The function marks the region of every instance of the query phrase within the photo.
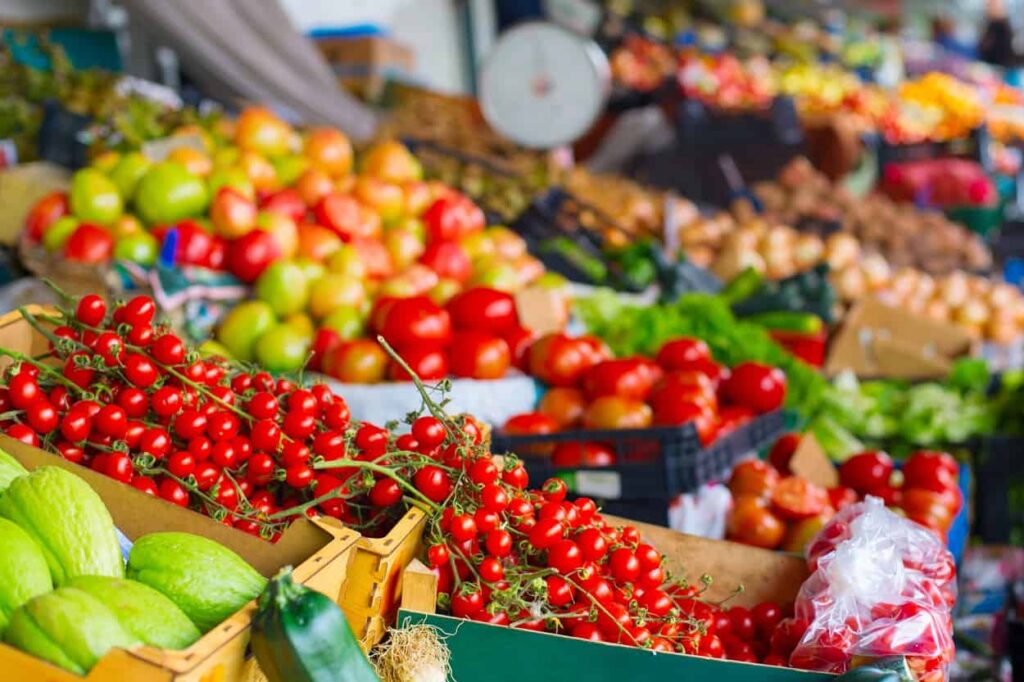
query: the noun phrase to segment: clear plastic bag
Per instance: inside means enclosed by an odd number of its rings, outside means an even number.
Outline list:
[[[956,596],[954,560],[941,539],[923,527],[886,509],[882,500],[869,496],[865,501],[842,509],[822,530],[808,548],[807,559],[812,573],[802,586],[795,603],[795,618],[809,626],[789,659],[793,667],[839,673],[871,659],[892,655],[904,655],[918,680],[934,682],[946,679],[948,666],[954,655],[951,612]]]

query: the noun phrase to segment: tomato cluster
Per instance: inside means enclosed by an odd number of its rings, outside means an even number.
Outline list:
[[[827,490],[797,476],[791,475],[789,462],[799,443],[800,434],[790,433],[781,437],[770,450],[767,461],[749,460],[736,465],[728,483],[735,502],[728,523],[729,539],[765,548],[799,552],[807,545],[836,512],[870,495],[881,498],[888,506],[901,508],[908,518],[944,536],[962,505],[962,496],[957,485],[958,469],[955,459],[946,453],[927,451],[912,453],[899,473],[890,457],[882,451],[868,451],[854,455],[844,462],[839,469],[840,485]]]
[[[528,371],[549,386],[534,412],[512,416],[503,427],[507,434],[544,434],[566,429],[641,429],[653,426],[672,426],[693,423],[704,446],[760,414],[780,408],[785,398],[786,382],[782,371],[756,362],[744,362],[730,369],[715,362],[707,345],[699,339],[681,338],[665,342],[654,359],[640,357],[612,358],[605,344],[593,337],[572,337],[559,333],[543,337],[531,345],[526,355]],[[556,466],[605,466],[614,463],[614,450],[602,442],[567,442],[555,447],[551,453]]]
[[[536,490],[527,489],[527,475],[521,463],[513,460],[501,468],[487,455],[461,462],[468,484],[456,487],[439,518],[433,520],[427,534],[426,560],[439,578],[439,607],[457,617],[535,631],[560,633],[587,640],[626,644],[666,652],[678,652],[743,661],[787,665],[789,653],[799,640],[792,618],[784,621],[781,607],[773,603],[763,603],[750,610],[740,607],[728,609],[702,597],[707,585],[693,585],[668,573],[662,553],[642,540],[636,527],[612,528],[589,497],[566,501],[566,483],[551,478]]]
[[[856,664],[857,659],[904,655],[916,679],[931,682],[944,681],[946,669],[954,655],[951,611],[956,599],[956,566],[950,553],[933,533],[885,509],[881,500],[873,497],[844,509],[829,522],[806,552],[811,575],[803,586],[795,604],[795,614],[809,625],[789,660],[795,667],[841,673]]]
[[[426,296],[399,298],[386,297],[378,300],[370,315],[371,328],[387,341],[418,378],[435,382],[448,376],[476,379],[497,379],[505,376],[512,364],[520,360],[534,334],[520,325],[513,297],[506,292],[484,287],[474,287],[457,294],[443,307]],[[389,361],[385,352],[377,342],[366,339],[344,342],[336,334],[320,339],[324,342],[316,348],[312,369],[319,369],[343,382],[356,383],[373,383],[385,380],[408,381],[412,377],[397,361]]]
[[[909,518],[934,531],[944,537],[963,504],[963,497],[958,485],[959,468],[955,459],[947,453],[934,451],[920,451],[912,453],[903,465],[899,473],[894,474],[894,462],[884,451],[869,451],[854,455],[842,464],[839,471],[841,482],[862,496],[873,495],[880,497],[890,506],[901,508]]]

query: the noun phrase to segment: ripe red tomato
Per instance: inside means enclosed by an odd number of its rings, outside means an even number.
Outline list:
[[[514,435],[545,434],[552,433],[558,430],[558,424],[548,416],[538,412],[532,412],[515,415],[507,420],[502,430],[507,434]]]
[[[723,383],[723,392],[727,400],[732,403],[746,406],[761,414],[780,408],[785,400],[786,392],[786,377],[780,369],[756,362],[744,362],[732,368],[730,377]]]
[[[659,350],[654,360],[667,371],[690,369],[712,359],[711,353],[706,343],[700,339],[688,338],[679,338],[665,342]]]
[[[524,372],[528,371],[528,352],[530,347],[536,339],[536,335],[530,330],[519,326],[515,326],[503,333],[503,336],[510,349],[513,365]]]
[[[538,411],[549,416],[557,422],[561,428],[570,428],[579,425],[588,404],[581,390],[575,388],[555,387],[545,392],[537,407]]]
[[[69,213],[68,196],[64,191],[54,191],[45,195],[34,204],[26,217],[24,229],[27,237],[34,242],[41,241],[44,233],[49,226],[57,220]]]
[[[702,445],[707,445],[713,441],[717,432],[714,416],[707,408],[695,402],[685,401],[661,401],[655,406],[653,419],[655,424],[668,426],[673,425],[681,425],[693,422]]]
[[[903,490],[901,506],[908,518],[929,528],[945,533],[951,525],[957,510],[951,505],[952,500],[941,493],[930,490],[913,488]]]
[[[114,240],[110,233],[102,227],[88,223],[82,223],[72,233],[64,245],[64,257],[69,260],[90,264],[97,264],[109,261],[113,252]]]
[[[332,230],[346,243],[358,239],[378,239],[381,235],[381,224],[379,218],[373,219],[355,197],[337,192],[331,192],[321,198],[314,208],[314,214],[319,224]]]
[[[461,283],[467,281],[472,274],[472,261],[464,248],[459,243],[442,241],[436,241],[429,244],[420,258],[420,262],[435,272],[441,278],[454,280]]]
[[[453,326],[458,330],[479,330],[501,335],[509,331],[519,324],[513,297],[506,292],[484,287],[473,287],[456,295],[448,302],[446,307],[451,317]]]
[[[796,476],[791,476],[781,480],[775,487],[771,494],[772,507],[774,512],[783,519],[793,521],[812,517],[820,514],[831,504],[827,491],[823,488],[803,478]]]
[[[880,451],[868,451],[854,455],[841,464],[839,472],[841,483],[863,494],[887,485],[894,467],[892,460],[887,453]]]
[[[751,615],[754,621],[755,629],[760,639],[765,641],[769,640],[773,632],[782,619],[782,613],[781,609],[777,603],[771,601],[768,601],[757,604],[752,610]]]
[[[716,410],[718,406],[715,385],[704,373],[694,370],[676,370],[668,373],[658,381],[650,395],[650,400],[652,404],[680,399],[690,399],[705,403],[708,409]]]
[[[263,230],[255,229],[230,242],[227,248],[227,267],[230,272],[243,282],[248,283],[255,282],[267,267],[276,260],[280,259],[282,255],[280,244],[272,234]]]
[[[768,460],[780,473],[789,474],[789,462],[800,442],[801,436],[799,433],[792,432],[783,435],[778,439],[772,447],[768,456]]]
[[[398,351],[399,356],[406,362],[419,379],[431,382],[441,380],[447,376],[449,369],[448,360],[443,350],[435,345],[419,345]],[[394,381],[412,381],[408,372],[397,363],[391,360],[388,367],[388,378]]]
[[[448,312],[441,308],[426,296],[388,300],[380,309],[380,319],[374,314],[375,326],[388,342],[397,348],[410,347],[425,343],[441,346],[447,345],[451,339],[451,321]]]
[[[262,198],[259,204],[261,210],[277,212],[289,216],[297,223],[302,222],[306,214],[306,205],[298,191],[292,188],[284,188],[271,193]]]
[[[565,442],[557,445],[551,454],[551,463],[557,467],[601,467],[614,465],[616,458],[614,451],[605,444],[594,442]]]
[[[475,330],[459,332],[453,336],[451,345],[448,350],[451,370],[455,376],[477,379],[497,379],[503,377],[509,369],[511,362],[509,347],[503,339],[488,332]]]
[[[551,386],[571,387],[576,385],[586,370],[603,359],[589,342],[580,338],[573,338],[561,333],[553,333],[540,338],[531,345],[528,352],[528,368],[530,374]]]
[[[828,493],[831,505],[837,511],[845,507],[858,501],[858,495],[853,489],[845,486],[839,486],[828,489]]]
[[[947,453],[934,451],[920,451],[912,453],[902,467],[905,488],[918,488],[941,492],[957,487],[958,467],[955,459]]]
[[[389,360],[387,354],[376,341],[368,339],[359,339],[354,341],[344,342],[326,354],[321,365],[324,372],[344,383],[377,383],[384,379]]]
[[[751,545],[768,549],[775,549],[781,542],[785,532],[785,524],[768,509],[765,501],[757,497],[751,496],[741,496],[736,498],[728,522],[728,539]]]
[[[484,214],[474,202],[460,193],[454,191],[450,191],[438,199],[424,212],[422,219],[426,227],[429,241],[453,241],[482,230],[486,222]]]
[[[418,470],[414,475],[413,482],[416,488],[428,498],[435,502],[441,502],[446,499],[451,489],[451,485],[444,471],[436,466],[431,465],[427,465]]]
[[[778,483],[780,478],[778,471],[768,463],[757,459],[748,459],[737,464],[732,471],[728,485],[734,497],[746,496],[765,497],[769,495]]]
[[[582,384],[587,397],[592,400],[604,396],[614,395],[633,400],[646,400],[654,385],[661,377],[661,369],[645,358],[621,358],[602,361],[588,368],[582,375]]]

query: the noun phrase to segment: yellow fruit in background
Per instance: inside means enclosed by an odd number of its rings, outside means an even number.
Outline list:
[[[422,179],[422,167],[418,160],[405,146],[396,141],[388,141],[373,145],[363,157],[361,166],[363,174],[393,183],[400,183]]]
[[[328,273],[312,284],[310,291],[308,310],[315,318],[323,318],[338,308],[343,307],[360,308],[366,300],[366,291],[361,281],[353,277],[341,274]]]
[[[362,260],[357,250],[350,245],[345,244],[332,255],[327,262],[327,270],[332,273],[344,275],[357,279],[366,279],[368,272],[367,266]]]
[[[483,259],[490,258],[496,254],[496,248],[493,237],[485,232],[477,232],[464,237],[460,242],[467,254],[473,262]]]
[[[207,183],[209,190],[211,196],[215,196],[221,187],[228,186],[233,188],[250,200],[254,200],[255,196],[255,188],[243,170],[237,167],[232,166],[224,168],[215,168],[207,178]]]
[[[448,278],[442,278],[428,292],[428,296],[438,305],[443,305],[462,290],[462,285],[456,280]]]
[[[121,154],[115,151],[106,151],[97,155],[92,161],[91,166],[96,169],[104,173],[108,173],[112,171],[121,158]]]
[[[141,222],[136,216],[129,214],[124,214],[114,221],[110,228],[111,233],[115,239],[120,239],[127,236],[144,231],[144,227]]]
[[[321,325],[338,333],[341,339],[345,341],[361,338],[364,334],[365,328],[365,317],[362,311],[354,307],[347,306],[338,308],[322,320]]]
[[[290,125],[285,122],[268,109],[261,107],[251,107],[244,110],[238,118],[235,127],[235,143],[243,149],[254,151],[267,157],[280,156],[289,152],[293,136],[293,130]]]
[[[370,177],[359,177],[356,181],[354,189],[355,196],[365,205],[369,207],[379,215],[383,223],[392,223],[400,219],[403,215],[405,207],[405,198],[400,186],[396,184],[387,182]]]
[[[190,147],[178,147],[170,152],[167,156],[167,160],[176,162],[180,164],[193,174],[201,177],[205,177],[209,175],[213,168],[213,163],[210,157],[206,154]]]
[[[326,269],[322,263],[303,257],[299,257],[294,262],[301,270],[307,281],[311,283],[317,281],[327,273]]]
[[[270,233],[274,238],[281,250],[281,258],[290,259],[296,255],[298,248],[298,231],[294,219],[290,216],[273,211],[260,211],[256,217],[255,228]]]
[[[176,128],[171,134],[172,137],[183,137],[185,136],[194,137],[200,140],[204,148],[208,151],[212,151],[215,147],[213,138],[209,131],[198,125],[194,124],[189,124]]]
[[[475,271],[470,281],[471,286],[489,287],[512,294],[522,288],[522,281],[516,268],[509,264],[497,261],[492,261],[483,268]]]
[[[406,229],[392,229],[385,232],[384,243],[390,255],[395,269],[400,271],[416,262],[426,249],[422,239]]]
[[[216,169],[235,167],[238,163],[242,151],[238,147],[232,146],[217,148],[213,154],[212,158],[213,164]]]
[[[308,161],[305,157],[295,154],[288,155],[271,159],[278,180],[281,186],[290,187],[294,185],[302,174],[308,169],[309,165]]]
[[[494,252],[503,259],[513,260],[527,253],[527,249],[525,241],[517,234],[508,228],[503,226],[493,226],[486,229],[484,232],[492,240],[494,247]]]
[[[311,317],[307,314],[299,312],[291,315],[284,320],[283,323],[290,326],[299,332],[311,341],[315,333],[315,326]]]
[[[304,148],[304,154],[313,168],[320,170],[332,177],[336,178],[350,173],[353,166],[353,150],[350,141],[341,131],[331,128],[318,128],[311,131],[306,137]]]
[[[279,185],[276,172],[273,166],[266,158],[255,152],[246,150],[241,153],[238,160],[238,166],[246,175],[257,190],[275,190]]]
[[[406,210],[406,214],[412,216],[420,216],[435,201],[435,194],[430,184],[420,180],[405,183],[402,188],[405,196]]]

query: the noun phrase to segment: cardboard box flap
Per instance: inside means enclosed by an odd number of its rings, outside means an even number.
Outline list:
[[[831,488],[839,485],[839,476],[835,466],[829,459],[826,453],[812,433],[808,432],[803,435],[789,462],[789,468],[793,475],[799,476],[824,488]]]
[[[328,544],[334,537],[328,530],[305,519],[298,520],[287,528],[278,542],[273,544],[251,535],[225,526],[202,514],[149,495],[90,469],[67,461],[57,455],[48,453],[5,436],[0,436],[0,447],[30,470],[43,466],[55,466],[65,469],[86,481],[103,499],[117,527],[132,541],[148,533],[162,531],[188,532],[209,538],[236,552],[264,576],[270,577],[285,565],[297,566]]]

